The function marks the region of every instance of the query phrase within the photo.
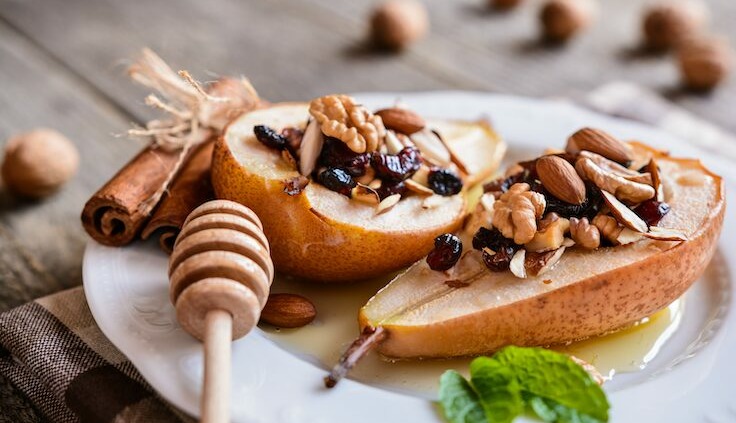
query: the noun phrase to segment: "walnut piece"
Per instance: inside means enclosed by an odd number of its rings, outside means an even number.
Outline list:
[[[608,240],[613,243],[617,243],[618,237],[623,229],[623,226],[619,225],[618,221],[611,216],[599,214],[593,218],[592,223],[599,231],[599,238],[601,235]]]
[[[575,243],[580,246],[587,249],[597,249],[600,245],[600,233],[597,227],[593,225],[591,225],[588,219],[584,217],[580,219],[573,217],[570,220],[570,234]]]
[[[530,191],[530,186],[525,183],[518,183],[511,186],[509,190],[501,195],[495,203],[493,213],[492,220],[493,226],[497,228],[501,232],[504,237],[512,239],[518,244],[524,244],[532,240],[537,230],[537,219],[541,217],[546,206],[546,202],[544,196],[539,193]]]
[[[357,153],[363,153],[367,151],[376,151],[387,132],[380,117],[373,114],[361,105],[356,104],[354,98],[344,95],[328,95],[312,100],[309,109],[310,113],[319,123],[324,134],[341,140],[353,151]]]
[[[590,180],[599,188],[612,194],[617,198],[628,203],[639,203],[654,197],[655,191],[653,187],[644,183],[637,182],[629,180],[613,172],[608,171],[595,162],[590,157],[582,156],[577,159],[575,166],[576,170],[583,179]]]

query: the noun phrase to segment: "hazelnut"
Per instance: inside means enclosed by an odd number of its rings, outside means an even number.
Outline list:
[[[589,26],[593,19],[595,11],[595,3],[589,0],[548,0],[543,5],[539,16],[542,27],[542,33],[545,39],[555,42],[564,42],[571,38],[579,32]]]
[[[499,10],[510,10],[518,6],[523,0],[489,0],[489,6],[494,9]]]
[[[676,46],[687,38],[693,36],[707,21],[707,12],[702,3],[683,1],[674,2],[666,1],[652,6],[645,13],[642,26],[645,44],[648,48],[656,50],[666,50]]]
[[[52,193],[71,178],[76,173],[79,162],[79,156],[75,145],[63,135],[56,131],[49,129],[37,129],[30,132],[17,135],[9,139],[5,148],[5,158],[3,162],[1,171],[4,182],[8,189],[20,195],[35,198],[43,197]]]
[[[393,50],[402,50],[412,43],[422,38],[427,32],[429,25],[428,14],[423,4],[415,0],[388,0],[376,8],[371,19],[372,38],[379,46]]]
[[[687,87],[697,90],[711,90],[727,77],[733,64],[733,53],[727,42],[721,38],[705,37],[684,41],[678,51],[677,58],[683,83]]]

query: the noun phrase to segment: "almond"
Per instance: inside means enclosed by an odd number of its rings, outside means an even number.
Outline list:
[[[590,128],[583,128],[571,135],[568,139],[566,150],[569,153],[576,153],[580,151],[588,151],[592,152],[619,163],[624,164],[628,164],[632,159],[631,155],[626,145],[609,134],[601,130]]]
[[[536,169],[540,180],[546,190],[550,192],[553,196],[568,203],[578,205],[583,203],[586,197],[586,190],[584,182],[577,173],[574,167],[567,161],[557,156],[543,156],[536,161]]]
[[[377,111],[375,114],[381,117],[386,128],[408,135],[410,135],[424,128],[426,124],[423,118],[411,110],[399,108],[389,108]]]
[[[316,309],[312,303],[307,299],[295,294],[282,293],[269,295],[268,300],[261,313],[260,320],[271,325],[282,328],[295,328],[304,326],[313,321],[316,316]]]

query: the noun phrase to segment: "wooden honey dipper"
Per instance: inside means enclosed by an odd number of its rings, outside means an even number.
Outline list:
[[[185,221],[175,244],[169,261],[170,297],[176,309],[177,319],[185,331],[204,343],[205,359],[204,384],[201,405],[201,421],[207,423],[224,423],[229,421],[231,341],[243,337],[257,324],[261,311],[266,303],[274,273],[269,244],[263,232],[262,225],[256,214],[243,205],[228,200],[215,200],[206,203],[192,211]]]

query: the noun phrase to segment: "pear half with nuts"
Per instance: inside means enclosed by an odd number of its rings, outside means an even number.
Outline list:
[[[439,195],[421,184],[411,182],[415,191],[408,190],[399,197],[373,198],[375,191],[366,179],[360,187],[368,201],[360,201],[356,192],[339,193],[314,179],[321,171],[314,162],[328,140],[310,115],[310,103],[280,103],[244,114],[230,124],[216,144],[213,158],[212,181],[217,197],[237,201],[254,210],[260,218],[269,241],[276,270],[302,278],[323,282],[342,282],[366,279],[401,269],[421,258],[430,250],[437,235],[459,229],[466,214],[466,191],[471,185],[493,174],[505,151],[505,145],[485,121],[426,120],[422,125],[441,133],[445,151],[429,151],[441,144],[435,143],[420,149],[425,163],[441,161],[442,155],[451,152],[454,160],[462,161],[464,189],[456,195]],[[299,128],[305,132],[296,154],[287,154],[289,150],[277,151],[260,141],[253,130],[257,126],[270,128],[268,134],[280,133],[287,128]],[[332,96],[351,102],[348,96]],[[432,138],[432,134],[425,129],[423,135]],[[384,115],[385,122],[396,117]],[[315,137],[319,138],[319,145],[314,147]]]
[[[568,238],[567,249],[552,237],[541,237],[541,242],[557,242],[555,253],[526,251],[526,259],[517,251],[505,270],[490,271],[488,267],[499,263],[500,258],[491,251],[476,251],[466,236],[462,256],[453,267],[443,271],[432,270],[427,260],[419,261],[376,294],[359,312],[359,323],[363,331],[381,327],[383,334],[377,349],[386,356],[401,358],[470,356],[488,353],[507,345],[545,346],[578,340],[623,328],[665,307],[682,295],[703,272],[713,255],[721,229],[725,210],[724,185],[720,177],[707,170],[698,160],[674,158],[638,143],[621,143],[617,149],[631,155],[627,161],[607,160],[602,168],[609,172],[619,168],[640,169],[643,164],[656,162],[654,169],[645,169],[630,177],[655,187],[657,203],[666,202],[670,209],[655,225],[645,221],[643,229],[638,215],[646,214],[630,201],[619,201],[610,186],[599,190],[604,195],[598,212],[601,230],[594,229],[600,240],[579,238],[580,244]],[[588,145],[570,149],[558,156],[576,163],[571,157],[598,157],[596,153],[575,151],[602,145],[595,140],[603,132],[597,131],[582,138]],[[582,231],[595,225],[579,226],[582,219],[558,217],[551,223],[566,221],[566,225],[551,225],[565,232],[573,224]],[[542,271],[527,259],[534,253],[539,261],[557,254],[556,262]],[[480,207],[469,222],[496,223],[496,218]],[[562,204],[550,197],[549,190],[536,189],[547,197],[546,209]],[[588,188],[615,180],[586,181]],[[601,154],[617,152],[604,145]],[[538,221],[538,234],[546,231]],[[607,134],[601,140],[613,142]]]

